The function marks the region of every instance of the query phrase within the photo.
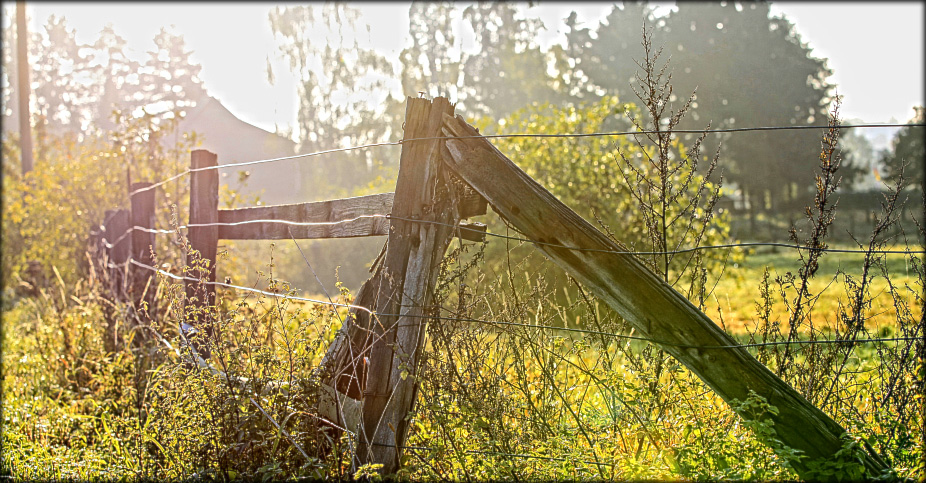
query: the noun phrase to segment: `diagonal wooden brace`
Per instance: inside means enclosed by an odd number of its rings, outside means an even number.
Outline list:
[[[736,345],[735,341],[694,305],[648,269],[632,255],[606,252],[623,250],[541,186],[460,118],[444,116],[444,135],[465,138],[446,141],[445,162],[464,180],[487,199],[495,211],[528,237],[539,242],[536,247],[604,301],[641,333],[653,339],[668,342],[663,349],[684,364],[728,403],[746,400],[753,390],[780,411],[770,416],[778,440],[808,456],[793,466],[802,477],[813,477],[811,465],[815,462],[830,460],[842,447],[843,428],[742,348],[707,348]],[[878,477],[888,466],[873,450],[865,454],[863,463],[869,472],[865,477]],[[584,251],[550,245],[587,248],[599,251]]]

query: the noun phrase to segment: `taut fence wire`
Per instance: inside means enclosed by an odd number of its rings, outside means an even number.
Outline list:
[[[153,184],[130,192],[129,196],[153,189],[192,173],[202,171],[254,165],[321,156],[321,155],[365,149],[373,147],[394,146],[416,141],[452,139],[446,135],[435,137],[425,137],[365,144],[340,148],[335,148],[290,156],[272,158],[219,165],[185,170],[166,179]],[[658,134],[662,131],[642,130],[644,131],[626,131],[583,133],[559,133],[541,134],[527,133],[495,134],[476,136],[461,136],[456,139],[479,138],[495,139],[500,138],[571,138],[594,137],[614,137],[635,135]],[[749,132],[791,130],[827,129],[833,127],[827,125],[795,125],[791,126],[771,126],[736,128],[726,128],[702,130],[673,130],[672,133],[687,134],[734,133]],[[837,126],[841,129],[852,128],[922,127],[926,124],[872,123],[874,124],[850,124]]]
[[[621,339],[641,341],[654,344],[683,348],[702,349],[722,349],[751,348],[771,346],[863,343],[915,341],[916,337],[897,337],[854,339],[826,339],[785,341],[727,345],[702,345],[680,344],[646,337],[592,330],[557,326],[461,317],[448,317],[436,315],[379,313],[362,306],[310,298],[264,290],[222,282],[202,282],[204,284],[284,299],[364,311],[375,317],[401,317],[466,322],[497,326],[513,326],[603,336]],[[201,280],[192,277],[177,275],[137,261],[130,258],[127,263],[152,271],[178,281],[201,282]],[[125,264],[108,263],[109,268],[122,268]]]

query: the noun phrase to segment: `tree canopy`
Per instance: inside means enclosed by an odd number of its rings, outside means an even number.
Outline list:
[[[895,136],[892,142],[892,149],[883,153],[881,159],[891,176],[895,176],[902,171],[906,181],[905,186],[921,186],[926,192],[926,181],[924,181],[924,165],[926,165],[926,146],[924,146],[924,139],[926,132],[926,128],[919,126],[908,126],[901,129]],[[915,115],[908,124],[923,124],[926,120],[924,116],[924,107],[920,106],[915,108]]]
[[[153,50],[148,52],[148,59],[143,62],[132,59],[127,53],[126,41],[112,25],[106,25],[91,44],[77,42],[75,29],[69,27],[65,17],[49,16],[42,29],[30,33],[29,50],[36,130],[52,134],[71,134],[112,131],[117,128],[114,112],[137,116],[144,109],[156,123],[175,117],[174,113],[193,106],[206,92],[199,75],[201,67],[193,62],[182,35],[163,27],[153,40]],[[3,115],[5,124],[15,125],[19,114],[14,101],[17,87],[15,82],[17,67],[8,48],[3,50]],[[14,30],[8,27],[3,33],[4,45],[13,41]]]
[[[579,85],[574,91],[579,98],[597,97],[602,91],[626,97],[638,69],[637,62],[642,56],[640,33],[644,25],[653,33],[654,43],[670,54],[675,68],[672,80],[678,99],[684,99],[695,91],[694,113],[680,128],[699,129],[709,122],[713,128],[802,125],[823,121],[832,98],[832,87],[825,79],[831,74],[825,59],[816,58],[789,20],[771,16],[768,3],[679,3],[676,11],[657,19],[646,3],[625,3],[615,6],[607,18],[594,29],[577,27],[573,18],[566,21],[571,30],[567,34],[565,53],[572,61],[571,80]],[[820,133],[813,131],[782,131],[741,134],[724,138],[725,174],[749,194],[753,205],[768,208],[778,199],[788,200],[797,196],[813,177],[814,157],[806,154],[816,152]]]

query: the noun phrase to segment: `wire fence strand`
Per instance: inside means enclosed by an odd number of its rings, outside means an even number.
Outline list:
[[[129,258],[128,263],[159,273],[175,280],[196,282],[280,298],[363,311],[377,317],[416,318],[474,323],[499,326],[512,326],[595,335],[621,339],[634,340],[666,346],[690,349],[722,349],[753,348],[769,346],[794,345],[843,344],[853,344],[887,342],[897,342],[919,340],[915,337],[901,337],[854,339],[824,339],[783,341],[741,344],[713,345],[684,344],[660,340],[647,337],[585,329],[505,321],[501,321],[461,317],[446,317],[437,315],[415,314],[410,313],[398,314],[379,313],[358,305],[327,301],[268,291],[222,282],[205,282],[196,278],[177,275]],[[123,265],[110,263],[109,267],[118,268]]]
[[[185,170],[164,180],[145,187],[134,190],[129,193],[130,197],[138,193],[151,190],[191,173],[210,170],[262,164],[321,156],[322,155],[376,147],[400,145],[411,142],[437,140],[483,138],[487,139],[510,138],[573,138],[596,137],[614,137],[665,133],[665,131],[641,130],[643,131],[625,131],[582,133],[555,133],[543,134],[527,133],[493,134],[473,136],[444,136],[413,138],[396,141],[389,141],[323,150],[290,156],[271,158],[190,169]],[[733,133],[788,130],[829,129],[833,127],[828,125],[794,125],[792,126],[770,126],[735,128],[727,128],[700,130],[673,130],[672,133],[685,134]],[[922,127],[926,124],[871,123],[867,124],[853,124],[839,125],[838,129],[849,128],[867,128]]]
[[[585,248],[540,241],[528,238],[500,234],[461,225],[456,225],[435,221],[400,217],[389,214],[368,214],[341,220],[320,222],[302,222],[289,220],[269,219],[246,220],[237,222],[194,223],[177,226],[177,230],[187,229],[191,227],[235,226],[262,223],[281,224],[293,226],[331,226],[354,222],[362,219],[377,218],[392,219],[415,223],[432,224],[450,227],[460,230],[484,235],[490,237],[505,239],[538,245],[577,251],[607,253],[622,255],[671,255],[689,253],[702,250],[771,247],[832,253],[875,254],[926,254],[926,250],[909,250],[880,249],[876,250],[816,247],[778,242],[746,242],[699,246],[672,250],[656,251],[619,250],[596,248]],[[151,229],[136,226],[129,228],[111,242],[106,237],[101,241],[107,248],[111,248],[127,237],[134,230],[158,234],[177,234],[175,230]]]

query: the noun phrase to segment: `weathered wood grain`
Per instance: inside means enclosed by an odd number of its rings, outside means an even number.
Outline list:
[[[127,289],[126,284],[127,261],[131,253],[131,237],[126,233],[130,226],[131,216],[129,210],[122,209],[118,210],[106,210],[102,236],[104,258],[108,263],[103,269],[107,290],[104,295],[110,302],[119,301],[124,301]],[[115,352],[122,346],[119,326],[125,322],[121,315],[112,303],[103,305],[104,324],[104,349],[108,352]]]
[[[373,195],[342,199],[296,204],[245,208],[218,211],[218,223],[235,225],[219,225],[219,238],[231,240],[240,239],[290,239],[291,235],[297,239],[340,238],[381,235],[388,235],[389,221],[384,217],[392,211],[394,193],[383,193]],[[315,225],[298,225],[282,223],[254,223],[261,220],[280,220],[299,223],[318,223]]]
[[[355,431],[359,426],[362,414],[362,406],[361,402],[348,396],[328,385],[324,384],[319,386],[320,390],[317,409],[320,416],[351,431]]]
[[[351,198],[297,204],[242,208],[229,210],[218,210],[218,238],[227,240],[266,239],[308,239],[341,238],[389,235],[390,220],[384,216],[391,213],[395,193],[378,194]],[[461,198],[459,205],[462,218],[485,214],[487,203],[477,192],[471,191]],[[485,237],[485,225],[461,223],[460,237],[465,240],[481,242]]]
[[[701,311],[631,255],[577,250],[548,245],[622,251],[620,247],[565,205],[520,169],[484,138],[446,140],[445,161],[457,174],[489,201],[494,210],[531,239],[536,240],[538,249],[590,289],[646,337],[665,342],[663,349],[684,364],[728,403],[746,400],[752,391],[765,398],[780,412],[770,416],[779,439],[792,448],[800,450],[810,458],[794,465],[802,476],[811,476],[809,462],[831,459],[842,446],[840,438],[846,431],[742,348],[694,348],[690,346],[729,346],[737,343]],[[458,117],[445,116],[443,133],[448,136],[478,136],[478,132]],[[888,465],[874,452],[866,455],[864,464],[876,477]]]
[[[190,192],[190,205],[188,239],[192,248],[208,266],[205,273],[193,272],[192,277],[202,277],[208,282],[215,282],[216,270],[216,259],[218,243],[218,227],[213,224],[218,221],[218,191],[219,183],[217,155],[205,150],[194,150],[191,154],[191,169]],[[215,305],[215,285],[190,281],[186,281],[185,286],[188,303],[195,303],[203,308]],[[199,311],[194,320],[190,321],[191,325],[205,331],[210,339],[213,334],[212,322],[206,315],[209,310]],[[194,344],[203,358],[209,358],[210,354],[208,345],[194,342]],[[186,265],[191,266],[190,253]]]
[[[155,189],[143,189],[149,187],[153,184],[149,182],[137,182],[130,185],[130,192],[135,193],[130,196],[132,227],[151,229],[155,228]],[[153,284],[156,279],[152,271],[133,267],[131,289],[134,307],[139,314],[143,301],[147,307],[144,311],[148,318],[153,318],[156,313],[156,307],[155,288]],[[154,232],[135,229],[131,236],[132,258],[146,265],[154,265],[152,254],[155,244],[155,236]],[[140,342],[142,337],[137,337]]]
[[[376,307],[379,317],[372,326],[374,336],[363,402],[363,418],[364,430],[358,455],[362,463],[380,463],[384,474],[394,473],[399,465],[400,446],[404,443],[408,425],[407,417],[416,396],[416,370],[426,319],[419,316],[432,314],[431,297],[440,262],[453,234],[453,227],[460,219],[460,210],[454,207],[454,201],[462,198],[463,185],[454,182],[441,161],[442,141],[435,139],[403,143],[393,214]],[[435,137],[439,135],[444,114],[453,114],[453,107],[447,99],[408,98],[407,104],[404,139]],[[419,223],[407,220],[433,221],[437,223]]]

